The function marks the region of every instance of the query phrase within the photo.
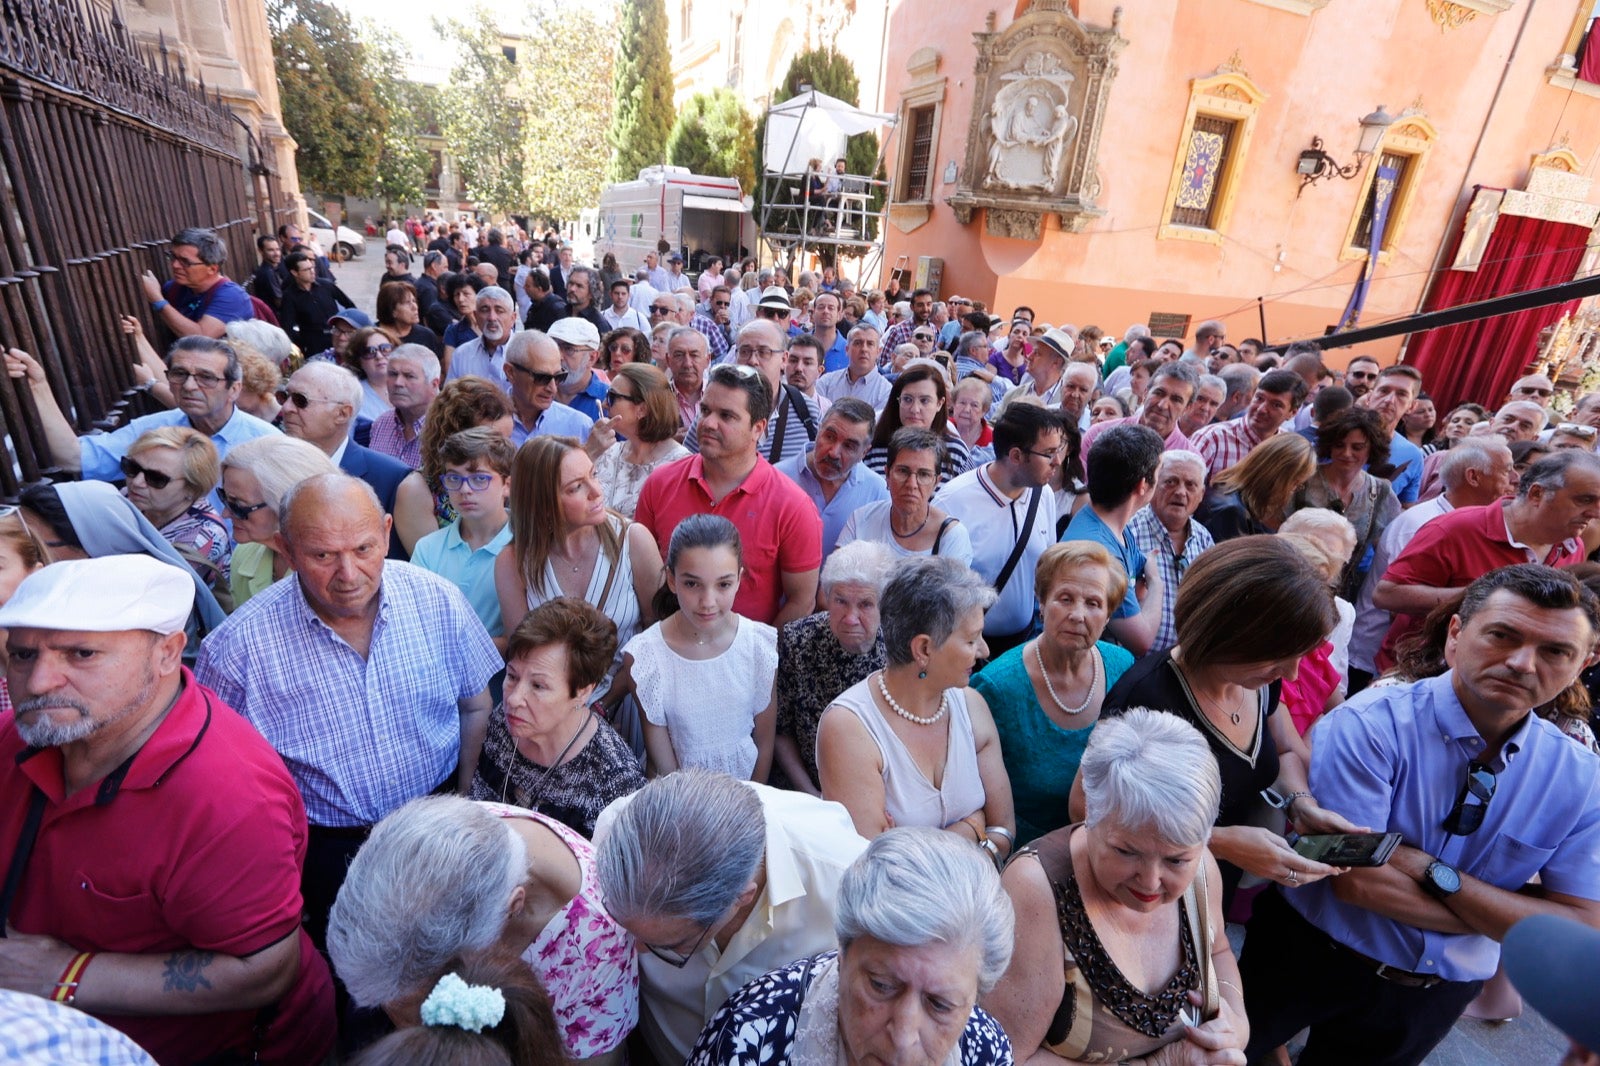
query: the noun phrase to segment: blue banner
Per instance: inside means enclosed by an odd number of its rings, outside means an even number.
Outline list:
[[[1397,188],[1399,174],[1396,168],[1379,164],[1372,185],[1373,205],[1367,254],[1355,287],[1344,310],[1338,327],[1341,331],[1354,327],[1358,321],[1377,265],[1389,214]]]

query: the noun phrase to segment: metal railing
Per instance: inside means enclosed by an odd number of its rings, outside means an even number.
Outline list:
[[[150,336],[159,336],[139,284],[144,269],[168,278],[167,240],[187,226],[211,226],[229,246],[228,276],[245,278],[254,265],[253,231],[259,223],[246,196],[253,186],[263,222],[274,220],[281,197],[275,178],[228,107],[170,57],[163,38],[152,52],[139,46],[115,12],[109,20],[74,0],[0,0],[0,345],[27,349],[43,363],[57,401],[81,432],[114,426],[142,412],[143,396],[134,385],[132,342],[119,329],[119,314],[137,314]],[[25,484],[61,474],[53,465],[28,391],[0,375],[0,432],[8,441],[11,462],[0,462],[0,495],[11,499]]]

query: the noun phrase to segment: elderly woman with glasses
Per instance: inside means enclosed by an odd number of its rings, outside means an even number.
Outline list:
[[[626,362],[613,367],[611,380],[604,399],[607,417],[618,440],[594,460],[594,472],[604,491],[606,506],[630,519],[636,510],[640,491],[651,472],[665,464],[689,456],[689,451],[675,438],[681,427],[677,402],[668,379],[662,371],[646,363]]]
[[[692,1066],[736,1066],[756,1062],[775,1065],[820,1063],[957,1063],[961,1066],[1000,1066],[1013,1062],[1011,1043],[997,1022],[977,1005],[1006,971],[1012,951],[1013,909],[992,866],[969,846],[928,828],[895,828],[877,838],[846,873],[840,885],[834,927],[839,949],[800,959],[750,982],[722,1006],[701,1034],[687,1062]]]
[[[279,513],[283,497],[298,483],[312,476],[339,472],[332,460],[315,445],[282,434],[249,441],[231,448],[222,463],[220,498],[232,523],[236,547],[232,556],[230,583],[235,609],[291,571],[290,564],[279,530]]]
[[[816,761],[817,732],[822,715],[837,696],[886,664],[886,653],[880,625],[879,603],[894,560],[882,544],[859,541],[839,547],[826,558],[821,575],[821,597],[825,610],[784,625],[777,636],[778,668],[776,677],[777,729],[774,753],[774,784],[821,796]]]
[[[902,428],[889,439],[885,475],[890,498],[866,504],[852,512],[839,533],[838,547],[859,541],[869,541],[886,545],[897,556],[947,556],[969,565],[974,552],[967,529],[959,520],[932,504],[947,453],[945,439],[926,429]]]
[[[1193,726],[1157,711],[1136,709],[1098,724],[1083,755],[1079,773],[1086,807],[1082,822],[1052,831],[1018,854],[1001,879],[1016,912],[1017,938],[1009,970],[982,1003],[1003,1024],[1021,1061],[1120,1062],[1152,1066],[1205,1062],[1243,1065],[1248,1029],[1237,965],[1225,934],[1219,871],[1207,848],[1224,787],[1208,744]]]
[[[343,364],[355,374],[362,384],[363,400],[357,415],[358,420],[372,421],[393,407],[388,398],[387,375],[388,357],[399,344],[396,334],[389,327],[377,326],[358,330],[350,337]]]
[[[544,815],[518,807],[442,796],[413,800],[382,820],[355,856],[330,913],[327,948],[337,974],[357,1006],[382,1008],[401,1025],[417,1024],[423,1000],[452,957],[505,953],[521,957],[549,993],[565,1051],[575,1062],[612,1065],[624,1062],[623,1043],[638,1018],[638,973],[633,939],[605,911],[590,844],[567,826]]]
[[[837,697],[822,717],[818,733],[817,760],[823,797],[844,804],[861,835],[872,839],[891,826],[925,825],[955,834],[1002,860],[1011,852],[1015,837],[1013,803],[995,726],[985,699],[969,686],[972,668],[989,651],[983,640],[984,611],[996,600],[994,590],[966,565],[946,557],[908,559],[899,565],[884,589],[881,610],[887,665]]]
[[[228,583],[233,540],[226,525],[210,499],[220,482],[221,470],[216,448],[209,437],[189,427],[172,426],[155,428],[142,434],[130,447],[120,466],[126,483],[122,493],[195,570],[210,589],[222,596],[224,609],[232,609]]]

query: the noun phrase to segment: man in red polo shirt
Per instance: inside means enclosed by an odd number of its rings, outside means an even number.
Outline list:
[[[15,894],[1,893],[0,986],[74,1006],[125,1032],[166,1066],[225,1058],[287,1064],[315,1063],[328,1056],[334,1037],[332,983],[326,964],[301,928],[300,866],[306,849],[306,817],[295,783],[267,741],[180,664],[194,592],[192,575],[146,555],[58,562],[29,576],[0,611],[0,626],[9,631],[7,677],[15,711],[0,714],[0,866]]]
[[[641,491],[635,519],[649,529],[665,553],[673,531],[684,517],[703,512],[727,517],[740,532],[744,573],[733,607],[742,616],[779,627],[814,611],[822,552],[822,525],[816,508],[802,490],[759,455],[758,445],[772,410],[772,392],[756,368],[723,364],[712,368],[701,399],[697,433],[701,453],[667,464],[651,474]]]
[[[1418,627],[1429,611],[1457,594],[1478,577],[1501,566],[1532,562],[1556,566],[1571,566],[1584,558],[1581,530],[1600,516],[1600,457],[1583,451],[1562,451],[1538,460],[1523,474],[1515,498],[1480,507],[1462,507],[1423,526],[1384,572],[1373,593],[1373,604],[1395,615],[1374,663],[1381,672],[1393,664],[1397,641]]]

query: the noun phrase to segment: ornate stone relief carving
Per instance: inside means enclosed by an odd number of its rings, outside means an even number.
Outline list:
[[[1066,0],[1036,0],[1030,9],[1002,32],[995,32],[992,21],[974,37],[977,53],[974,107],[969,122],[966,156],[956,191],[948,200],[959,222],[970,223],[980,207],[987,212],[987,231],[994,235],[1038,240],[1044,214],[1059,214],[1063,228],[1076,233],[1105,212],[1094,203],[1100,192],[1095,163],[1110,85],[1117,72],[1116,55],[1128,43],[1120,37],[1121,7],[1115,10],[1110,28],[1092,27],[1078,21]]]

